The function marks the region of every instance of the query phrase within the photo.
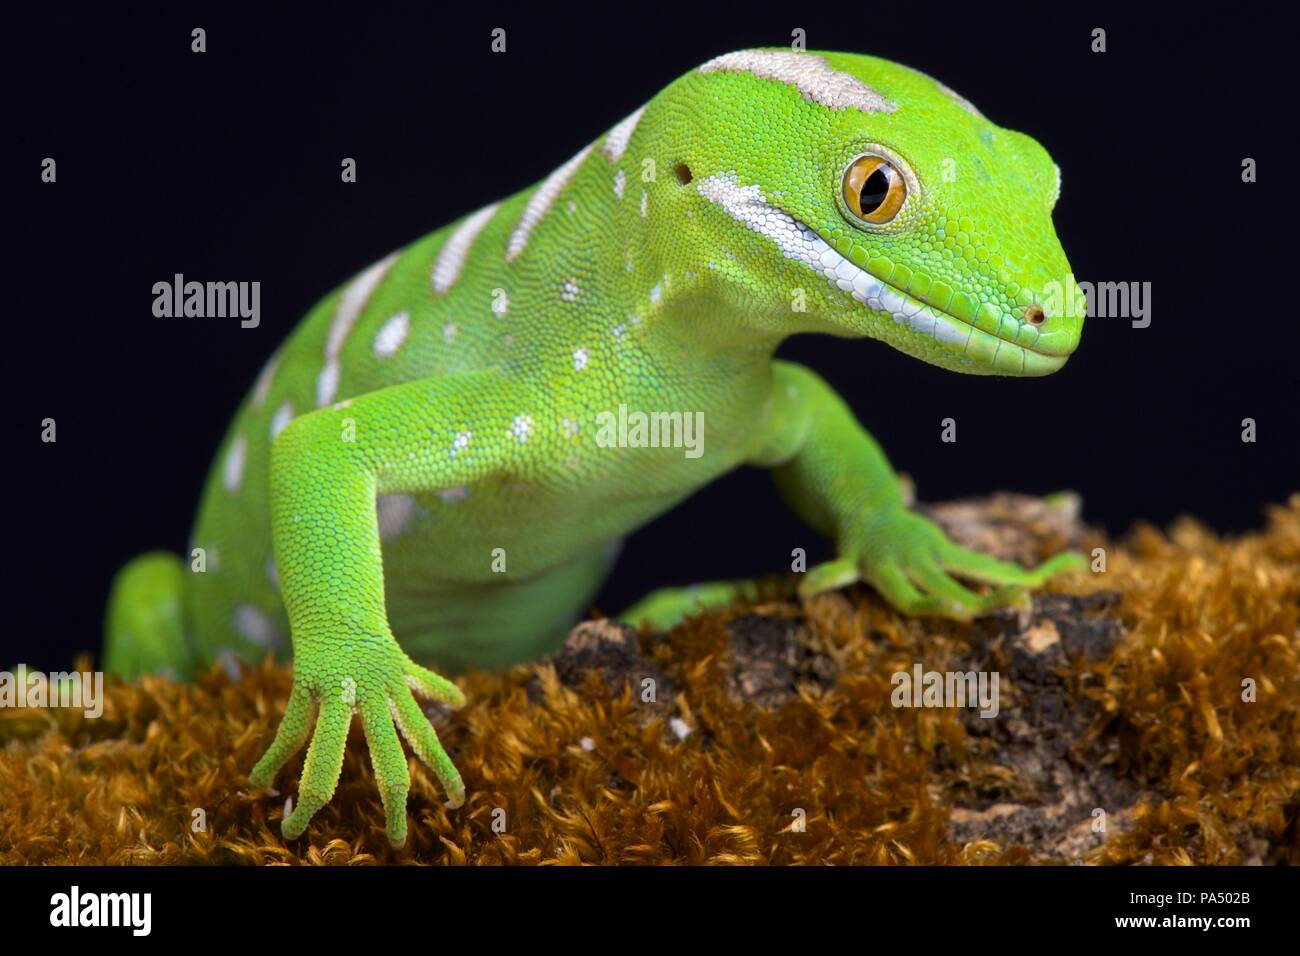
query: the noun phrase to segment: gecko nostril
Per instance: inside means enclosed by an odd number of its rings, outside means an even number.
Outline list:
[[[1046,315],[1043,309],[1037,305],[1031,305],[1025,310],[1024,319],[1035,326],[1042,325],[1046,318]]]

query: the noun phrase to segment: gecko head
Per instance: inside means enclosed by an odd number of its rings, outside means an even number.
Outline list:
[[[876,58],[849,54],[753,50],[717,57],[680,81],[693,109],[680,111],[676,178],[703,245],[687,252],[753,308],[754,322],[776,332],[818,331],[876,338],[933,364],[964,372],[1040,376],[1059,369],[1078,342],[1086,306],[1050,221],[1060,184],[1059,170],[1036,140],[991,124],[969,102],[925,74]]]

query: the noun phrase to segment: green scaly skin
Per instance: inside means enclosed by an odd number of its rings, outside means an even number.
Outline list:
[[[905,506],[887,458],[832,389],[810,370],[772,357],[783,338],[803,331],[882,340],[919,359],[962,372],[1037,376],[1057,369],[1077,344],[1083,316],[1047,306],[1049,289],[1076,291],[1050,219],[1060,180],[1049,156],[1032,138],[994,126],[948,89],[910,69],[868,56],[767,51],[714,62],[683,76],[546,181],[411,244],[321,301],[275,354],[234,420],[208,480],[192,541],[207,566],[153,553],[121,571],[110,602],[106,656],[109,668],[127,674],[170,668],[182,677],[226,654],[252,659],[293,649],[294,685],[278,734],[249,779],[263,787],[300,746],[309,744],[296,806],[281,825],[294,839],[335,792],[352,715],[361,715],[394,846],[405,842],[409,773],[398,730],[460,805],[465,787],[413,695],[461,706],[457,686],[417,663],[500,666],[552,650],[601,586],[618,540],[723,473],[745,464],[771,469],[786,500],[811,526],[835,539],[838,558],[806,573],[805,595],[865,579],[902,612],[968,618],[1008,604],[1081,559],[1067,553],[1031,571],[961,549]],[[600,415],[624,405],[633,412],[704,413],[704,453],[689,458],[680,447],[610,447],[600,439]],[[842,187],[846,169],[865,152],[890,159],[908,194],[892,222],[869,224],[851,212]],[[731,591],[714,584],[696,592],[659,593],[627,616],[666,623]],[[979,595],[952,576],[997,586]]]

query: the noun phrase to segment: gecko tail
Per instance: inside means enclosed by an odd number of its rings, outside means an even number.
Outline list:
[[[160,551],[141,554],[124,566],[116,575],[111,586],[106,616],[103,666],[108,673],[127,678],[150,674],[161,674],[184,680],[192,677],[193,659],[185,639],[183,613],[184,565],[176,555]]]

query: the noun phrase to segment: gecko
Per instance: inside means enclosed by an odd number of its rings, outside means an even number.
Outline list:
[[[771,470],[781,497],[809,527],[833,540],[835,557],[802,573],[798,592],[806,597],[864,580],[901,613],[964,620],[1025,601],[1028,591],[1085,562],[1067,551],[1030,570],[958,546],[905,503],[899,480],[881,449],[834,390],[811,369],[774,357],[786,337],[808,333],[881,341],[924,362],[972,375],[1041,376],[1060,369],[1079,342],[1085,306],[1052,223],[1061,171],[1034,138],[993,124],[966,99],[928,75],[884,59],[849,53],[754,49],[718,56],[679,78],[532,187],[473,212],[367,267],[318,303],[270,356],[224,436],[203,491],[187,559],[155,550],[134,559],[114,577],[106,613],[104,666],[123,677],[163,671],[184,679],[222,659],[292,658],[293,683],[278,730],[248,780],[266,789],[290,757],[307,747],[296,803],[280,823],[284,839],[296,839],[336,791],[353,716],[360,717],[392,846],[406,843],[410,770],[402,739],[437,776],[452,810],[465,801],[465,785],[416,699],[462,707],[465,695],[445,673],[535,659],[555,650],[607,578],[620,540],[710,482],[743,465]],[[730,601],[744,582],[655,590],[621,619],[662,629],[697,609]]]

